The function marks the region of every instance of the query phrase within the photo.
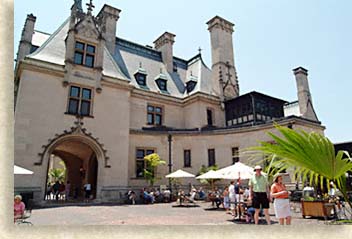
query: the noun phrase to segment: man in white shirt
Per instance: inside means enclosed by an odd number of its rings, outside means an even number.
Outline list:
[[[91,192],[91,185],[90,183],[86,183],[84,186],[85,194],[85,201],[88,202],[89,202],[89,200]]]

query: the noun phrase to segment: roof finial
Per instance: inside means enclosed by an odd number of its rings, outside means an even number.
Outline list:
[[[89,5],[88,2],[86,5],[88,6],[87,10],[88,10],[87,14],[90,15],[91,15],[91,13],[94,7],[95,7],[92,2],[92,0],[90,0],[90,1]]]
[[[200,46],[198,49],[199,54],[201,54],[201,52],[202,50]]]
[[[139,68],[142,68],[142,62],[139,62]]]

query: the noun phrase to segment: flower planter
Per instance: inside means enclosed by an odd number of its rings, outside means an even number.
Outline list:
[[[333,216],[335,212],[335,208],[333,203],[329,203],[325,201],[306,201],[302,200],[301,202],[302,206],[302,215],[304,219],[306,216],[319,217],[323,217],[326,219],[329,217]],[[333,210],[333,214],[332,212]]]

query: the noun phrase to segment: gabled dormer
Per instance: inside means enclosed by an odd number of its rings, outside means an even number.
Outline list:
[[[135,79],[138,84],[141,88],[149,90],[149,87],[147,85],[147,80],[146,82],[147,77],[147,73],[145,69],[141,67],[143,66],[140,64],[139,68],[137,70],[134,74]]]
[[[91,0],[87,6],[88,6],[86,14],[82,9],[80,1],[75,1],[71,9],[69,28],[65,42],[66,49],[65,56],[65,75],[63,84],[66,86],[72,83],[81,84],[95,88],[98,93],[102,90],[101,85],[102,72],[103,70],[104,49],[111,45],[115,45],[115,38],[111,40],[110,34],[115,36],[116,30],[116,23],[120,10],[105,5],[96,17],[91,14],[94,7]],[[108,47],[108,52],[115,50],[112,48]],[[113,41],[110,45],[108,41]]]
[[[166,76],[166,75],[161,72],[160,73],[155,79],[155,81],[160,91],[161,92],[167,94],[169,94],[167,87],[167,80],[168,80]]]

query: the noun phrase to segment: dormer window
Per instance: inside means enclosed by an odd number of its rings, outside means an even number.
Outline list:
[[[150,89],[147,87],[146,80],[147,74],[145,70],[140,66],[136,72],[135,72],[134,76],[137,82],[140,87],[146,89]]]
[[[138,84],[142,86],[146,86],[146,75],[140,74],[139,74],[135,76]]]
[[[189,92],[193,91],[194,88],[196,84],[196,82],[192,81],[190,81],[186,83],[186,84],[187,93],[191,93]]]
[[[168,93],[167,88],[167,78],[164,74],[160,73],[156,79],[157,80],[155,80],[157,84],[159,89],[160,89],[160,91],[164,93]]]
[[[166,80],[159,79],[157,82],[158,86],[161,91],[167,91],[167,84]]]
[[[76,40],[75,46],[74,63],[78,65],[81,65],[86,66],[92,68],[94,67],[95,51],[96,50],[95,46],[85,43],[77,41]]]
[[[192,75],[191,75],[186,83],[186,87],[187,93],[190,93],[195,87],[197,83],[197,77],[196,77]]]

